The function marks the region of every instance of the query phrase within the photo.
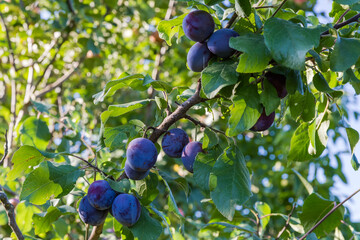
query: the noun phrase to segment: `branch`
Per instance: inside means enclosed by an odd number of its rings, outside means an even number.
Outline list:
[[[336,25],[340,23],[344,17],[350,10],[351,9],[347,9],[339,18],[337,22],[334,24]]]
[[[276,10],[272,15],[271,17],[275,17],[276,13],[277,14],[287,1],[288,0],[283,0],[281,4],[280,4]]]
[[[104,223],[98,226],[93,227],[92,232],[88,240],[98,240],[102,232]]]
[[[295,208],[296,208],[297,204],[295,203],[292,208],[290,214],[289,212],[288,218],[284,226],[279,233],[276,238],[276,240],[280,238],[283,233],[286,229],[290,222],[291,217]]]
[[[84,55],[76,64],[74,67],[67,72],[61,77],[59,78],[54,82],[46,86],[42,89],[36,92],[35,93],[35,97],[37,98],[41,97],[54,89],[59,86],[73,75],[78,68],[79,66],[85,58]]]
[[[4,150],[4,154],[0,161],[0,164],[4,161],[7,156],[8,152],[8,147],[7,132],[8,131],[6,128],[5,135],[5,139]]]
[[[327,218],[336,210],[346,202],[359,192],[360,192],[360,189],[358,189],[352,194],[340,203],[332,208],[322,219],[318,222],[307,232],[298,240],[303,240],[315,229]]]
[[[226,28],[230,28],[231,26],[235,21],[238,16],[235,12],[227,23],[225,27]]]
[[[279,7],[275,5],[270,5],[268,6],[257,6],[253,8],[256,9],[263,9],[271,8],[275,8]]]
[[[4,25],[8,47],[10,54],[9,59],[10,57],[10,62],[16,73],[17,69],[18,70],[15,63],[15,58],[14,53],[11,42],[8,28],[7,27],[5,20],[2,13],[0,11],[0,17],[3,25]]]
[[[342,28],[343,27],[353,22],[356,22],[360,17],[360,13],[356,15],[346,21],[343,22],[338,24],[335,24],[333,28],[336,29]],[[329,30],[325,31],[322,34],[321,32],[321,36],[323,36],[329,34]]]
[[[19,240],[23,240],[24,238],[24,237],[16,222],[15,213],[15,208],[9,201],[6,194],[3,191],[2,187],[0,185],[0,200],[4,206],[8,217],[9,223],[8,223],[11,228]]]
[[[222,131],[207,125],[197,120],[186,114],[184,117],[186,119],[187,119],[192,122],[196,125],[199,125],[201,127],[210,129],[215,132],[222,134],[226,136],[226,133]]]

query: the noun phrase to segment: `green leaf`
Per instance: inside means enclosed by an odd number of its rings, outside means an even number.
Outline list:
[[[21,127],[20,134],[21,132],[21,141],[23,145],[29,145],[34,146],[39,149],[41,150],[45,150],[51,138],[51,134],[50,133],[47,125],[46,122],[45,122],[40,119],[35,118],[37,117],[28,117],[23,123]]]
[[[47,210],[47,212],[39,214],[35,214],[33,217],[34,224],[35,230],[35,234],[45,233],[52,230],[52,223],[56,221],[60,216],[65,215],[77,214],[77,213],[76,209],[70,206],[63,205],[65,206],[56,207],[52,206],[50,206]]]
[[[264,31],[265,43],[275,61],[289,68],[297,70],[303,70],[305,62],[305,56],[308,51],[319,44],[320,34],[324,29],[320,28],[315,28],[313,29],[300,27],[299,25],[282,19],[274,18],[274,17],[267,20],[264,25]]]
[[[307,240],[318,240],[318,239],[315,233],[312,233],[308,235],[306,239]]]
[[[304,186],[307,191],[309,195],[313,193],[314,191],[313,187],[299,172],[294,169],[292,169],[292,170],[298,177]]]
[[[173,36],[181,30],[182,32],[182,22],[184,18],[187,14],[183,14],[183,15],[177,17],[169,20],[164,20],[160,21],[159,25],[158,25],[157,29],[159,33],[160,38],[164,39],[170,47],[172,45],[171,40]]]
[[[258,213],[260,218],[261,218],[261,224],[263,231],[265,231],[266,227],[270,220],[270,216],[265,217],[263,216],[271,214],[271,210],[270,206],[266,203],[262,202],[256,202],[255,204],[255,208]]]
[[[249,0],[235,0],[235,4],[236,14],[239,16],[244,17],[248,17],[251,13],[251,5]]]
[[[301,74],[301,72],[297,70],[291,70],[286,72],[286,88],[289,94],[294,94],[297,90],[300,94],[304,94],[304,85],[302,81]]]
[[[349,142],[351,151],[351,163],[354,170],[356,171],[359,169],[360,165],[354,153],[354,150],[356,145],[359,141],[359,134],[355,129],[351,128],[346,128],[346,132],[348,137]]]
[[[218,135],[213,131],[207,128],[205,128],[202,147],[204,149],[208,148],[212,148],[214,146],[218,144],[219,140]]]
[[[327,144],[327,138],[328,140],[327,131],[330,123],[329,119],[321,123],[316,133],[315,140],[315,148],[313,148],[310,142],[310,138],[308,133],[309,131],[309,123],[302,123],[296,130],[291,139],[290,150],[288,156],[288,161],[299,161],[301,162],[310,160],[314,158],[319,157],[324,150]]]
[[[233,101],[234,105],[230,107],[230,113],[231,115],[229,119],[229,126],[227,134],[230,136],[235,136],[241,133],[246,130],[250,129],[256,123],[262,112],[260,103],[260,99],[259,95],[257,91],[257,86],[253,85],[249,85],[242,88],[238,94],[234,97]]]
[[[112,151],[119,149],[124,149],[126,145],[128,139],[137,134],[133,125],[122,125],[114,128],[110,127],[106,127],[104,133],[105,143],[106,147],[107,147]]]
[[[50,114],[49,110],[53,107],[55,106],[55,105],[42,102],[35,101],[31,100],[31,103],[34,105],[35,109],[41,113],[45,113]]]
[[[354,170],[356,171],[360,168],[360,164],[355,154],[354,153],[351,159],[351,164]]]
[[[104,124],[105,124],[110,117],[117,117],[124,114],[135,110],[143,107],[147,105],[153,99],[147,99],[143,100],[127,103],[115,105],[111,105],[109,106],[107,111],[104,111],[101,115],[101,119]]]
[[[351,38],[346,38],[338,37],[335,44],[334,49],[331,53],[330,58],[330,69],[333,71],[340,72],[345,71],[351,67],[353,65],[354,65],[359,58],[360,54],[360,41],[359,39]]]
[[[313,78],[313,82],[316,89],[322,92],[330,93],[335,91],[329,87],[328,83],[325,78],[321,73],[316,73],[314,77]]]
[[[333,0],[336,2],[340,4],[347,5],[351,5],[359,2],[359,0]]]
[[[116,80],[108,81],[102,91],[94,95],[93,96],[95,105],[96,104],[105,100],[103,99],[108,96],[113,96],[116,91],[124,87],[128,87],[134,85],[143,85],[143,82],[144,76],[141,74],[127,75],[129,74],[124,73],[122,78]]]
[[[252,196],[251,189],[250,175],[246,166],[244,158],[238,147],[232,146],[225,149],[222,155],[220,155],[215,164],[212,172],[210,176],[210,195],[216,207],[222,215],[231,221],[234,215],[236,205],[240,205],[247,201]]]
[[[213,154],[209,153],[205,154],[206,153],[198,153],[196,157],[195,161],[193,165],[194,173],[193,178],[194,176],[195,181],[199,187],[205,190],[209,190],[209,181],[210,173],[216,161],[216,159]]]
[[[69,165],[63,165],[56,163],[52,163],[48,161],[40,163],[40,166],[33,171],[27,176],[22,188],[20,195],[20,200],[25,200],[37,205],[41,205],[43,204],[52,197],[59,197],[63,196],[67,194],[73,189],[76,182],[78,178],[84,175],[84,171],[80,170],[76,167]]]
[[[163,230],[163,229],[159,221],[151,217],[150,216],[148,210],[144,207],[142,207],[141,214],[139,220],[134,226],[127,228],[131,231],[135,238],[137,238],[140,240],[157,240],[161,234]]]
[[[148,205],[158,196],[159,192],[157,188],[158,184],[158,178],[156,174],[150,172],[150,174],[144,179],[136,181],[136,189],[137,193],[142,197],[139,199],[143,205]]]
[[[36,206],[26,203],[28,202],[22,201],[24,202],[20,202],[16,207],[16,222],[23,234],[31,231],[34,227],[33,222],[33,217],[34,213],[39,213],[40,211]]]
[[[313,94],[309,91],[306,91],[305,97],[302,114],[301,115],[302,119],[306,122],[312,121],[315,117],[316,105],[316,99]]]
[[[304,227],[305,231],[309,230],[331,210],[336,204],[335,202],[325,199],[316,193],[313,193],[305,199],[304,204],[302,209],[302,213],[299,214],[301,222]],[[344,208],[345,207],[341,206],[325,219],[313,232],[320,238],[327,236],[338,226],[339,226],[344,216]]]
[[[238,74],[235,69],[236,69],[236,62],[229,60],[225,60],[227,61],[215,62],[203,70],[201,74],[202,78],[201,80],[202,84],[202,88],[207,98],[211,98],[215,97],[221,89],[227,86],[232,85],[238,82]]]
[[[356,93],[356,94],[360,94],[360,81],[351,68],[349,68],[344,72],[343,79],[344,82],[342,83],[346,83],[350,81],[350,83],[354,89]],[[359,72],[357,75],[360,76]]]
[[[219,3],[223,1],[221,0],[206,0],[204,1],[206,5],[211,6]]]
[[[280,99],[277,94],[277,92],[274,86],[266,79],[263,82],[263,91],[260,95],[260,98],[261,102],[265,108],[265,111],[267,116],[269,115],[277,109],[280,104]]]
[[[32,167],[36,166],[44,160],[45,160],[45,157],[34,147],[25,145],[25,146],[20,147],[14,154],[12,158],[12,160],[13,166],[11,170],[7,175],[7,179],[8,181],[12,181],[21,176],[31,171]]]
[[[106,179],[113,190],[114,190],[121,193],[126,193],[130,191],[130,183],[129,179],[123,179],[120,181],[114,181],[109,178],[107,179]]]
[[[234,38],[230,38],[229,44],[231,48],[235,49],[244,53],[239,56],[239,63],[236,70],[241,73],[247,73],[262,72],[266,68],[268,64],[271,59],[271,56],[269,51],[265,44],[263,35],[251,33]]]

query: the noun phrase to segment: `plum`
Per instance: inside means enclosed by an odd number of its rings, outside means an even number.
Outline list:
[[[183,164],[188,171],[192,173],[193,173],[193,165],[196,157],[199,152],[203,152],[202,145],[202,143],[195,141],[187,144],[184,148],[182,152],[182,156],[181,157]]]
[[[88,200],[88,196],[84,196],[80,202],[78,211],[81,219],[84,223],[94,226],[96,226],[100,225],[105,222],[106,217],[108,213],[108,210],[99,210],[95,208],[90,204]]]
[[[234,54],[235,50],[229,47],[229,41],[231,37],[236,37],[240,35],[235,31],[231,29],[220,29],[212,34],[209,39],[207,43],[208,49],[214,54],[219,57],[223,58],[227,58]]]
[[[250,130],[255,131],[263,131],[268,129],[273,124],[275,116],[275,112],[270,113],[270,115],[266,115],[265,108],[264,108],[262,113],[259,118],[255,124]]]
[[[125,172],[129,179],[135,180],[139,180],[143,179],[148,175],[150,170],[144,172],[136,171],[131,168],[127,162],[125,164]]]
[[[166,132],[162,140],[162,148],[165,153],[169,156],[175,158],[180,158],[183,149],[189,142],[189,138],[185,131],[183,130],[178,128],[174,128]]]
[[[131,168],[136,171],[140,172],[144,172],[148,171],[151,167],[153,167],[156,162],[158,154],[157,150],[153,142],[145,138],[136,138],[130,142],[127,148],[126,155],[127,159],[126,161]]]
[[[104,210],[110,208],[117,194],[111,187],[109,183],[107,181],[103,180],[97,180],[99,181],[94,181],[90,186],[88,190],[88,200],[91,205],[95,208],[99,210]]]
[[[123,225],[129,227],[133,226],[139,219],[141,212],[141,208],[139,200],[134,196],[129,194],[119,194],[115,199],[112,205],[112,213],[116,220]]]
[[[212,17],[208,12],[201,10],[197,10],[191,12],[185,16],[183,20],[182,25],[185,35],[190,39],[197,42],[202,42],[209,38],[214,31],[215,27],[215,25],[214,21]]]
[[[193,45],[190,49],[187,55],[187,62],[190,69],[195,72],[201,72],[206,66],[207,68],[208,63],[212,56],[212,54],[207,47],[207,43],[200,43],[198,42]]]
[[[274,86],[277,92],[278,97],[282,99],[283,98],[288,94],[288,93],[286,89],[286,76],[284,75],[271,72],[266,72],[265,76],[270,83]]]

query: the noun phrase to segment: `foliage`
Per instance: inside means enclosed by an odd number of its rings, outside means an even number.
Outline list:
[[[354,171],[360,166],[354,151],[360,135],[347,122],[353,116],[358,117],[359,113],[347,110],[348,95],[344,87],[349,87],[360,93],[360,62],[359,1],[335,0],[332,5],[333,23],[326,25],[320,24],[314,11],[315,0],[305,2],[232,0],[228,1],[124,1],[102,0],[36,1],[10,0],[0,2],[1,23],[0,60],[0,123],[1,141],[8,144],[0,152],[5,156],[2,163],[0,183],[7,195],[21,201],[16,207],[16,222],[27,239],[83,239],[87,226],[82,223],[76,210],[90,183],[98,179],[106,179],[114,190],[135,195],[142,205],[139,221],[132,227],[123,226],[110,215],[106,218],[101,237],[108,239],[120,238],[129,239],[251,239],[274,238],[295,239],[302,236],[341,200],[329,191],[335,180],[347,181],[341,169],[342,162],[336,151],[327,148],[328,143],[341,139],[348,142]],[[186,54],[193,43],[183,35],[182,20],[193,8],[211,13],[215,23],[215,31],[229,25],[241,36],[230,38],[230,44],[237,52],[226,60],[214,57],[200,74],[192,72],[186,67]],[[127,179],[124,173],[127,146],[133,139],[144,136],[154,140],[159,154],[156,164],[145,179],[136,181]],[[180,159],[167,156],[161,149],[159,136],[170,128],[177,127],[186,130],[192,141],[202,141],[204,152],[197,155],[193,168],[194,174],[187,172]],[[341,206],[312,232],[307,239],[359,239],[360,225],[350,221],[350,212]],[[260,133],[249,130],[257,121],[264,106],[266,114],[276,111],[276,122],[271,128]],[[269,71],[286,76],[287,97],[280,99],[265,75]],[[8,224],[5,208],[0,207],[0,237],[15,236]],[[324,173],[325,181],[318,178],[320,172]]]

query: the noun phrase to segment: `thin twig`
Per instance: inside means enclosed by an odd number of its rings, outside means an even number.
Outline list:
[[[9,201],[6,194],[3,191],[2,187],[0,185],[0,200],[4,206],[6,212],[9,220],[9,225],[19,240],[23,240],[24,238],[24,237],[16,222],[15,213],[15,208]]]
[[[280,4],[276,10],[272,15],[271,17],[275,17],[276,13],[277,14],[287,1],[288,0],[283,0],[281,4]]]
[[[318,222],[307,232],[298,240],[303,240],[315,229],[324,221],[335,211],[341,206],[355,195],[360,192],[360,188],[357,190],[352,194],[340,203],[339,204],[334,206],[322,219]]]
[[[10,38],[9,31],[6,24],[3,14],[0,11],[0,17],[3,25],[5,29],[6,37],[8,45],[8,49],[10,53],[9,59],[10,57],[10,63],[16,72],[18,70],[16,66],[14,52],[14,50],[13,50]]]
[[[108,177],[112,179],[113,181],[113,177],[108,175],[108,174],[103,171],[96,166],[92,164],[88,161],[81,157],[77,156],[73,154],[68,154],[68,155],[76,158],[82,161],[88,165],[88,166],[101,173],[106,177]]]
[[[197,120],[186,114],[184,117],[186,119],[187,119],[192,122],[196,125],[200,126],[201,127],[210,129],[215,132],[222,134],[226,136],[226,133],[225,132],[212,127],[205,124]]]
[[[258,6],[253,8],[256,9],[263,9],[272,8],[276,8],[279,6],[275,5],[270,5],[268,6]]]
[[[5,137],[4,150],[4,154],[0,161],[0,164],[4,161],[8,153],[8,143],[7,134],[8,130],[6,129],[5,133]]]
[[[226,28],[230,28],[237,18],[238,16],[235,12],[227,23],[225,27]]]
[[[347,9],[339,18],[337,22],[334,24],[336,25],[340,23],[344,17],[350,10],[351,9]]]
[[[341,23],[334,25],[333,29],[338,29],[343,27],[353,22],[357,22],[360,17],[360,13],[347,20]],[[329,34],[329,30],[322,32],[321,35],[322,36],[327,35]]]
[[[295,203],[292,208],[290,214],[289,212],[288,218],[283,228],[281,229],[276,238],[276,240],[280,238],[283,233],[286,229],[290,222],[291,218],[292,215],[295,208],[296,208],[297,204]]]

